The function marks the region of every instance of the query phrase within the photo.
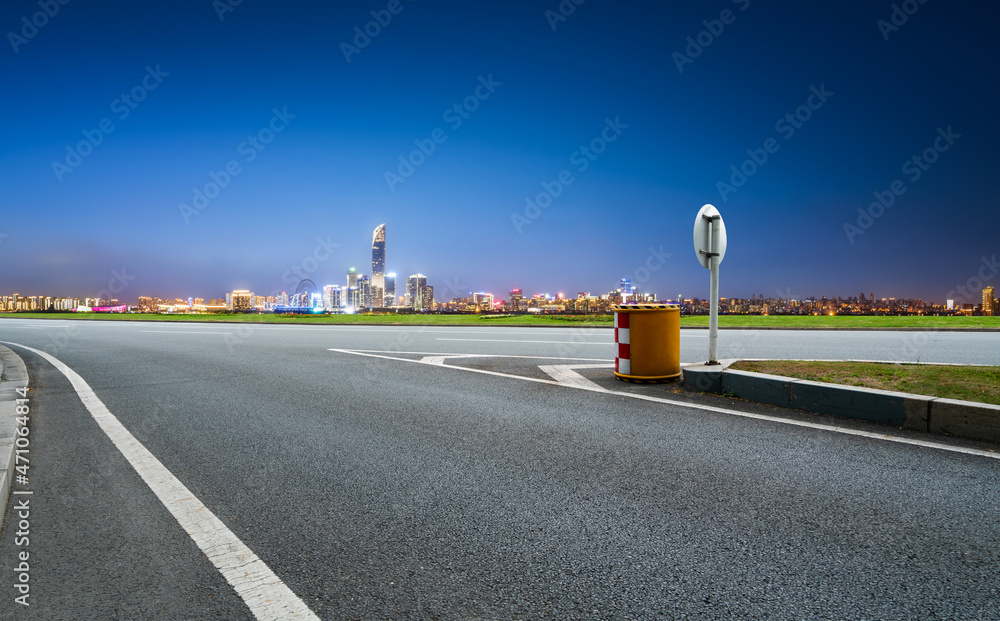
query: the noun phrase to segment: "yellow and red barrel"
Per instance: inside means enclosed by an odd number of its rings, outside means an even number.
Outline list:
[[[679,322],[680,306],[669,304],[622,304],[613,306],[615,317],[615,377],[620,380],[639,383],[655,383],[668,381],[680,377]]]

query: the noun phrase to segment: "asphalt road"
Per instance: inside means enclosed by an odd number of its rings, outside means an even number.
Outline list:
[[[19,546],[9,522],[0,539],[0,619],[251,619],[251,608],[213,562],[217,529],[200,544],[167,508],[195,498],[321,619],[881,619],[885,618],[1000,619],[1000,462],[987,446],[676,392],[670,387],[631,387],[610,379],[611,331],[574,329],[305,327],[2,320],[0,340],[45,351],[78,373],[117,421],[151,454],[191,497],[162,499],[124,456],[110,421],[97,422],[64,374],[39,355],[10,344],[26,361],[31,379],[31,449],[30,494],[30,608],[15,603]],[[723,331],[721,356],[890,359],[998,364],[1000,335],[941,333],[865,333]],[[575,366],[597,389],[581,390],[557,384],[539,365]],[[705,331],[682,332],[682,361],[699,361],[708,345]]]

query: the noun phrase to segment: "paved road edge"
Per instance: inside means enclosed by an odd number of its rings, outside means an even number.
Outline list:
[[[890,425],[912,430],[990,442],[1000,443],[1000,406],[973,402],[811,381],[789,377],[735,370],[728,368],[738,360],[722,360],[719,365],[689,365],[682,368],[682,381],[686,389],[726,395],[775,406]]]
[[[9,348],[0,345],[0,531],[2,528],[11,487],[15,453],[15,441],[17,428],[16,417],[16,399],[20,397],[15,390],[25,388],[28,384],[28,377],[24,361]]]

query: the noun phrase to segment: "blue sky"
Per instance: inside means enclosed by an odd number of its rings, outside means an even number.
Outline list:
[[[721,278],[723,297],[856,295],[860,292],[942,301],[1000,250],[993,178],[998,162],[996,13],[974,2],[847,2],[816,5],[750,0],[708,2],[515,1],[279,2],[208,0],[153,3],[9,0],[0,11],[0,76],[7,137],[0,144],[0,256],[3,293],[94,295],[124,270],[126,301],[142,295],[219,297],[235,287],[264,292],[295,289],[296,270],[319,284],[343,284],[348,266],[369,272],[371,231],[386,221],[388,271],[426,274],[440,299],[476,290],[604,293],[626,275],[662,298],[708,296],[708,275],[695,259],[690,230],[700,205],[712,202],[724,216],[730,240]]]

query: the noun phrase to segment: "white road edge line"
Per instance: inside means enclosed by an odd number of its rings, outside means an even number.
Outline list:
[[[1000,453],[949,445],[940,443],[907,438],[858,430],[746,412],[719,407],[626,392],[611,391],[598,387],[599,391],[584,385],[572,384],[562,384],[556,381],[540,379],[493,371],[442,364],[433,366],[505,377],[521,380],[579,389],[654,402],[662,403],[764,421],[874,439],[996,459],[1000,459]],[[401,358],[367,353],[357,350],[331,348],[330,350],[342,353],[381,358],[406,362],[421,363],[421,360]],[[411,352],[384,352],[388,353],[413,353]]]
[[[355,353],[392,354],[403,354],[428,356],[459,357],[479,357],[502,358],[517,358],[532,359],[555,360],[570,360],[604,362],[611,362],[613,365],[613,358],[579,358],[556,356],[537,356],[494,354],[470,354],[435,352],[417,352],[413,351],[405,352],[398,352],[382,350],[346,349],[329,348],[328,351],[343,351]]]
[[[231,335],[231,332],[221,332],[199,331],[179,331],[157,330],[141,330],[140,333],[158,333],[179,334],[192,335],[203,334],[226,335]]]
[[[519,340],[497,339],[482,339],[460,338],[435,338],[440,341],[485,342],[521,343],[557,344],[590,345],[599,345],[609,347],[614,345],[613,341],[596,342],[574,341],[558,341],[536,340]]]
[[[258,620],[277,621],[285,619],[319,619],[291,589],[272,572],[260,558],[233,533],[130,433],[108,409],[82,377],[65,364],[48,353],[21,344],[4,342],[32,352],[45,359],[66,376],[97,423],[162,503],[237,592]]]

